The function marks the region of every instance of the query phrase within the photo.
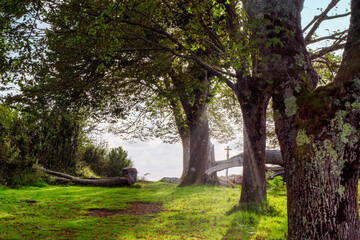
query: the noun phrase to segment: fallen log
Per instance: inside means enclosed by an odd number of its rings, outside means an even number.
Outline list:
[[[271,164],[278,165],[283,167],[284,165],[284,164],[280,150],[266,150],[265,154],[265,158],[266,164]]]
[[[89,186],[113,187],[118,187],[127,186],[131,185],[135,183],[137,178],[137,170],[134,168],[127,167],[129,168],[124,168],[122,171],[122,176],[118,177],[102,178],[80,178],[76,177],[63,173],[50,170],[43,168],[37,168],[44,172],[51,175],[56,176],[55,180],[62,182],[70,182],[78,185]]]

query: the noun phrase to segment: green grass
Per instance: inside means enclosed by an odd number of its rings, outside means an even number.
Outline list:
[[[275,186],[269,186],[268,203],[261,207],[250,207],[249,211],[238,211],[236,207],[240,198],[240,188],[213,187],[207,186],[178,188],[175,184],[155,183],[149,184],[140,184],[141,188],[110,188],[63,186],[27,187],[16,189],[0,188],[0,239],[277,239],[286,239],[287,226],[286,213],[286,200],[284,187]],[[165,211],[160,213],[141,216],[129,215],[116,215],[104,217],[87,216],[88,209],[96,208],[116,210],[129,209],[130,203],[135,201],[142,202],[161,202]]]

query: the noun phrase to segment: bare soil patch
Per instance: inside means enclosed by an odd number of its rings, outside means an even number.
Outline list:
[[[85,216],[104,217],[116,215],[133,215],[142,216],[148,214],[155,214],[166,211],[162,208],[162,203],[154,202],[132,202],[131,204],[130,202],[131,208],[127,209],[120,210],[110,209],[102,209],[98,208],[88,209],[88,213],[84,215],[87,215]]]

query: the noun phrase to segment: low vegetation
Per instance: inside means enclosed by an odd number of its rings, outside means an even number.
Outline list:
[[[93,175],[100,177],[115,177],[120,176],[123,168],[132,166],[132,162],[128,156],[127,152],[120,147],[110,149],[105,142],[98,143],[97,140],[91,137],[91,131],[88,131],[89,123],[77,115],[63,112],[58,109],[53,110],[47,109],[43,115],[33,112],[23,106],[17,105],[18,110],[0,103],[0,185],[16,188],[17,187],[42,184],[40,183],[44,180],[42,175],[35,170],[34,165],[40,165],[44,168],[81,177],[89,177]]]
[[[112,188],[61,186],[27,187],[16,189],[0,188],[0,239],[286,239],[287,226],[285,189],[282,183],[269,185],[269,200],[267,205],[260,208],[254,207],[247,211],[238,211],[237,206],[241,189],[237,188],[198,186],[179,188],[174,184],[156,182],[152,183],[136,183],[132,188]]]

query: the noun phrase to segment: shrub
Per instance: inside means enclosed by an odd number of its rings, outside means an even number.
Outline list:
[[[120,176],[122,169],[132,165],[131,161],[127,156],[127,152],[120,147],[112,149],[108,151],[105,144],[96,146],[92,144],[84,146],[86,142],[85,127],[85,123],[79,116],[72,114],[65,110],[55,109],[29,109],[18,106],[22,111],[14,110],[7,106],[0,104],[0,184],[12,187],[18,187],[24,185],[38,185],[41,180],[41,176],[32,168],[34,164],[39,164],[44,167],[53,170],[73,174],[88,175],[93,172],[98,175],[107,177]]]
[[[115,177],[120,176],[123,168],[132,166],[132,163],[128,156],[127,152],[120,147],[111,149],[109,153],[103,143],[97,146],[93,145],[89,145],[83,154],[82,161],[86,163],[91,169],[95,174],[104,177]]]
[[[273,191],[276,192],[286,191],[286,184],[282,176],[278,176],[271,180],[267,180],[267,187],[268,189]]]
[[[128,157],[128,155],[126,151],[121,148],[123,147],[120,147],[116,148],[112,148],[108,155],[107,170],[107,176],[110,177],[120,176],[121,174],[122,169],[128,167],[132,166],[132,162],[131,161]]]
[[[0,184],[10,186],[30,185],[40,180],[32,168],[35,163],[40,164],[46,168],[58,171],[66,172],[71,174],[75,172],[78,159],[79,147],[84,141],[84,124],[81,119],[64,111],[57,109],[43,109],[40,111],[30,110],[20,106],[15,106],[23,111],[14,110],[7,106],[0,104]]]
[[[38,139],[37,147],[38,145],[37,159],[38,163],[47,168],[52,170],[66,172],[70,174],[75,173],[79,153],[79,149],[85,140],[84,125],[83,120],[65,112],[61,112],[58,110],[51,110],[39,119],[35,119],[40,123],[39,129],[37,129]]]
[[[31,131],[32,126],[27,126],[26,117],[23,116],[18,112],[0,104],[0,184],[12,187],[17,187],[23,185],[28,185],[40,181],[40,179],[32,168],[33,163],[35,162],[35,158],[33,154]],[[31,178],[27,175],[33,176]]]
[[[103,144],[102,146],[101,144],[96,146],[96,145],[91,144],[87,146],[86,145],[83,155],[82,154],[81,162],[85,163],[96,175],[101,176],[105,176],[106,174],[106,161],[107,153],[106,149]]]

